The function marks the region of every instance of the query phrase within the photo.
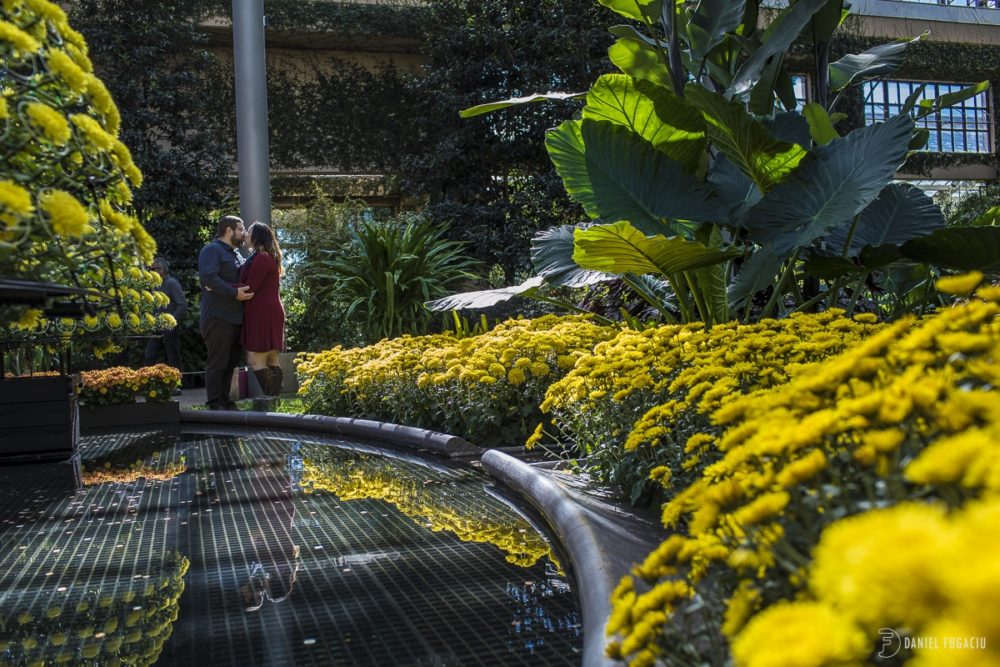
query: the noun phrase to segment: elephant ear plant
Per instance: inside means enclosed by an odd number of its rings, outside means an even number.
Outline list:
[[[670,299],[658,303],[666,319],[714,324],[738,317],[766,317],[847,300],[852,308],[873,272],[893,264],[920,262],[965,269],[972,248],[1000,248],[1000,228],[946,229],[939,209],[920,189],[892,181],[910,152],[924,147],[929,136],[920,121],[985,89],[987,81],[936,99],[922,99],[922,87],[903,103],[898,116],[841,135],[836,128],[845,115],[835,110],[847,90],[897,69],[911,40],[895,41],[829,63],[829,40],[848,13],[842,0],[794,0],[782,10],[760,8],[756,0],[703,0],[693,3],[652,0],[599,0],[631,22],[611,29],[617,39],[608,52],[620,72],[601,76],[585,94],[550,93],[485,104],[461,112],[467,117],[519,104],[574,99],[586,101],[580,116],[548,131],[545,145],[570,197],[581,204],[591,220],[536,236],[533,257],[540,278],[520,292],[537,294],[542,282],[557,285],[582,284],[619,277],[650,298],[665,292],[645,289],[650,278],[669,284]],[[785,57],[795,40],[804,40],[813,46],[814,100],[799,110]],[[491,301],[479,292],[474,299],[443,299],[436,307],[471,307]],[[770,21],[759,21],[761,11],[771,12]]]

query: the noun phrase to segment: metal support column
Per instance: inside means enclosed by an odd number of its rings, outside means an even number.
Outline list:
[[[263,0],[232,0],[235,74],[237,135],[240,206],[241,216],[248,227],[255,220],[271,225],[267,105]]]

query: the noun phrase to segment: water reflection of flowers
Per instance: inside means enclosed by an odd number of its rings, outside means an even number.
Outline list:
[[[97,590],[88,590],[79,598],[74,598],[61,587],[48,599],[40,595],[32,598],[32,608],[26,611],[15,610],[0,617],[0,628],[5,638],[0,641],[0,651],[4,651],[4,663],[17,665],[79,663],[80,659],[99,660],[101,664],[151,665],[157,660],[163,645],[172,633],[172,626],[179,614],[179,599],[185,588],[184,578],[189,566],[189,560],[178,552],[167,555],[163,571],[158,575],[134,575],[131,580],[103,582]]]
[[[435,531],[446,531],[455,534],[460,540],[492,544],[504,551],[508,562],[523,567],[530,567],[544,556],[558,567],[558,563],[548,543],[522,518],[500,503],[484,511],[481,503],[471,507],[461,503],[462,494],[452,493],[454,489],[450,484],[438,484],[429,479],[421,480],[401,473],[399,462],[372,455],[354,453],[349,461],[343,460],[343,454],[332,460],[326,458],[329,454],[319,451],[304,459],[304,469],[300,484],[305,492],[326,491],[345,501],[357,499],[376,499],[388,502],[417,523]]]

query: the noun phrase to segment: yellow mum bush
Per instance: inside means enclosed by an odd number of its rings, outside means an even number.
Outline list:
[[[853,588],[838,589],[826,566],[849,550],[850,539],[835,541],[842,532],[831,531],[829,561],[817,560],[810,585],[811,556],[824,528],[841,518],[919,498],[932,499],[959,508],[972,499],[1000,494],[1000,287],[980,287],[976,297],[920,320],[909,316],[881,330],[842,354],[798,372],[787,384],[723,402],[711,416],[712,427],[722,429],[718,437],[691,436],[699,448],[714,454],[695,481],[680,490],[663,506],[662,523],[676,532],[636,567],[627,588],[633,591],[680,579],[690,584],[701,605],[699,628],[719,643],[754,629],[754,615],[781,601],[802,596],[811,584],[838,613],[868,605],[870,617],[854,612],[854,622],[872,639],[873,624],[925,622],[942,600],[904,596],[901,589],[917,584],[905,581],[877,583],[897,556],[924,563],[926,575],[940,578],[947,567],[933,510],[923,520],[913,519],[915,509],[895,516],[894,534],[868,547],[850,547],[852,555],[871,553],[871,567],[888,567]],[[668,649],[682,656],[687,612],[673,601],[669,611],[647,603],[644,592],[615,598],[616,617],[625,618],[609,651],[619,651],[636,631],[651,638],[623,657],[639,659],[640,651]],[[651,635],[643,619],[658,612],[663,618]],[[773,611],[759,622],[773,625],[784,611]],[[748,658],[740,664],[801,664],[789,661],[764,662]],[[978,600],[989,604],[997,587]],[[847,632],[843,647],[854,646]],[[812,607],[807,613],[827,613]]]
[[[575,442],[590,458],[587,469],[602,482],[617,488],[634,502],[669,479],[684,480],[694,466],[717,430],[710,425],[709,414],[745,392],[781,385],[807,365],[839,353],[879,328],[873,315],[866,314],[847,319],[839,309],[817,314],[795,314],[784,320],[769,319],[748,325],[733,322],[706,329],[700,324],[662,326],[641,331],[625,330],[612,340],[598,344],[592,354],[583,355],[568,375],[550,387],[541,406],[562,438]],[[683,447],[692,434],[702,434],[686,455]],[[651,470],[662,467],[657,485],[650,482]],[[540,442],[543,434],[540,428],[528,443]]]
[[[995,557],[1000,548],[1000,497],[993,496],[986,500],[974,501],[949,516],[946,505],[912,502],[843,519],[825,529],[817,545],[809,578],[809,599],[774,605],[756,616],[732,641],[734,661],[739,667],[856,664],[865,662],[874,647],[880,647],[880,629],[892,629],[899,638],[890,637],[887,653],[899,650],[898,659],[913,667],[936,665],[1000,665],[1000,561]],[[823,610],[825,621],[815,618],[817,608]]]
[[[478,445],[512,445],[523,441],[540,421],[539,405],[549,385],[567,373],[580,357],[590,352],[597,343],[611,339],[619,330],[596,324],[584,316],[547,316],[530,320],[508,320],[485,334],[460,339],[449,333],[417,337],[405,336],[362,348],[344,350],[339,346],[329,351],[303,355],[298,360],[298,372],[301,378],[300,392],[309,412],[367,418],[427,428],[463,436]]]
[[[94,75],[83,37],[69,26],[64,10],[48,0],[6,0],[0,4],[0,56],[4,69],[0,111],[0,150],[5,155],[0,165],[0,276],[89,288],[96,303],[124,288],[109,267],[122,271],[139,270],[154,259],[156,243],[131,213],[132,188],[140,186],[142,177],[127,148],[118,138],[120,115],[105,85]],[[61,323],[48,321],[24,306],[0,307],[0,327],[13,342],[28,342],[43,337],[64,337],[75,330],[92,338],[101,327],[71,319]],[[154,312],[150,304],[137,302],[124,305],[124,312],[137,314],[144,325],[139,333],[165,328],[166,322],[148,322],[142,315]]]
[[[171,400],[172,391],[180,386],[181,374],[179,370],[165,364],[159,364],[135,370],[127,367],[117,367],[96,371],[86,371],[81,374],[82,385],[80,392],[80,400],[85,404],[94,406],[133,403],[138,398],[142,398],[147,402],[166,402]]]

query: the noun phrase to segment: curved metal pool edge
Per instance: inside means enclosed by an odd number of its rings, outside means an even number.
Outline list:
[[[196,424],[279,428],[385,441],[397,446],[428,450],[450,458],[479,457],[484,472],[506,485],[530,503],[555,530],[573,565],[583,618],[583,667],[608,667],[618,664],[604,655],[604,629],[610,613],[610,596],[617,579],[612,562],[605,558],[596,533],[596,527],[573,497],[556,482],[531,466],[499,450],[482,450],[460,437],[418,428],[368,420],[338,417],[243,411],[212,411],[180,410],[180,424]]]
[[[483,451],[460,437],[413,427],[361,419],[312,415],[302,415],[266,412],[233,411],[180,410],[180,424],[216,424],[233,426],[281,428],[384,441],[397,446],[429,450],[446,457],[453,458],[478,457]]]
[[[556,482],[526,463],[497,450],[486,450],[480,458],[483,470],[520,494],[538,510],[556,531],[573,564],[583,617],[583,666],[588,667],[604,667],[618,664],[604,655],[605,634],[604,629],[611,611],[610,597],[617,580],[613,564],[604,556],[593,524],[587,518],[582,508],[567,491]]]

